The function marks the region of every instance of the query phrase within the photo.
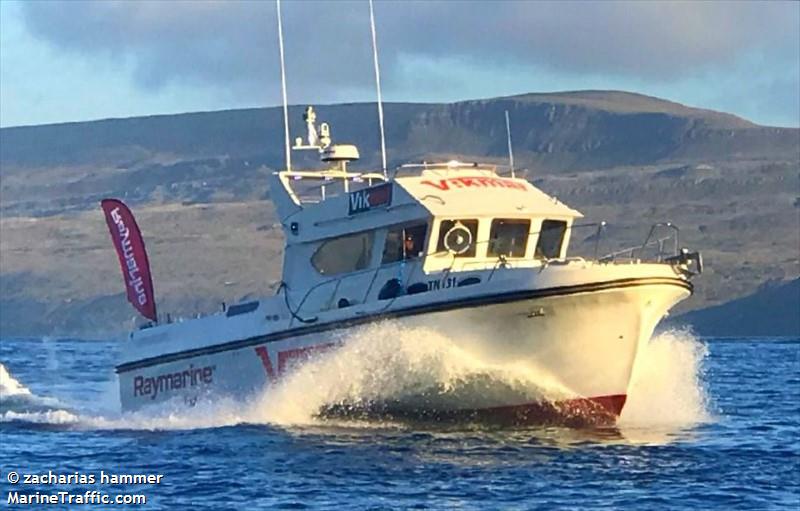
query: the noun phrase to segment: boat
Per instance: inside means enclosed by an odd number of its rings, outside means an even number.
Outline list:
[[[352,172],[347,166],[359,158],[357,146],[331,143],[330,127],[323,124],[318,136],[313,108],[305,114],[310,139],[295,149],[318,149],[323,169],[271,173],[270,191],[285,237],[282,281],[275,296],[233,305],[218,313],[187,321],[158,324],[131,332],[123,347],[118,367],[121,403],[126,410],[177,398],[191,405],[208,393],[245,398],[266,391],[301,362],[338,346],[331,340],[363,325],[389,320],[405,325],[445,328],[450,337],[469,339],[468,350],[495,364],[533,363],[573,395],[560,402],[523,402],[491,396],[475,399],[464,409],[457,403],[425,403],[425,412],[446,416],[477,415],[525,417],[564,411],[618,416],[623,408],[636,356],[669,309],[692,293],[691,277],[701,271],[700,254],[683,249],[665,257],[662,238],[658,260],[647,261],[633,254],[623,260],[618,255],[592,260],[568,255],[569,242],[581,213],[536,188],[526,179],[501,175],[495,166],[454,161],[405,165],[390,178],[379,172]],[[420,411],[414,402],[396,404],[399,410]]]
[[[569,245],[582,214],[515,174],[513,164],[506,170],[496,165],[453,161],[406,164],[389,173],[385,168],[373,171],[350,170],[360,156],[357,145],[333,143],[331,126],[317,123],[314,108],[305,110],[306,138],[296,138],[292,150],[318,152],[321,167],[294,171],[290,166],[289,127],[284,88],[287,168],[270,174],[270,195],[285,236],[282,276],[276,295],[229,306],[212,315],[184,321],[150,323],[130,333],[122,346],[117,371],[122,409],[133,410],[171,400],[191,406],[210,396],[229,396],[245,401],[257,395],[268,396],[287,374],[342,347],[348,333],[379,322],[444,331],[468,352],[497,367],[535,367],[561,390],[555,395],[534,397],[519,392],[474,393],[467,402],[422,392],[389,402],[361,403],[355,414],[378,412],[392,416],[421,415],[440,418],[503,418],[518,422],[535,422],[557,417],[600,417],[613,421],[622,412],[636,359],[669,309],[692,293],[691,278],[703,270],[700,254],[678,246],[677,226],[656,224],[644,244],[627,252],[592,258],[570,256]],[[318,413],[354,412],[349,403],[331,403]],[[673,235],[674,246],[668,255],[658,232],[665,229]],[[124,272],[131,267],[130,251],[120,258]],[[126,231],[117,213],[112,234]],[[645,259],[644,252],[657,244],[656,256]],[[141,285],[135,299],[143,301]]]

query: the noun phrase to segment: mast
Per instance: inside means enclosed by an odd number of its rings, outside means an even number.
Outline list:
[[[276,0],[277,21],[279,44],[282,94],[284,125],[285,145],[285,165],[287,171],[291,171],[291,153],[289,127],[288,105],[285,67],[284,56],[284,49],[281,12],[281,0]]]
[[[507,139],[509,159],[509,164],[511,172],[511,177],[515,179],[514,159],[513,155],[512,142],[510,127],[510,118],[508,110],[505,110],[505,118],[507,134]]]
[[[381,147],[382,171],[385,179],[387,176],[387,166],[385,140],[384,125],[384,120],[381,89],[379,61],[374,14],[373,0],[369,0],[370,21],[374,66],[377,94],[377,100],[379,123]]]

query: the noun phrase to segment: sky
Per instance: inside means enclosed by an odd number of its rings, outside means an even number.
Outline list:
[[[536,92],[594,89],[625,90],[660,97],[693,106],[729,112],[763,125],[800,126],[800,2],[763,1],[707,2],[604,1],[560,2],[536,1],[375,1],[384,101],[445,102]],[[121,1],[30,1],[0,0],[0,127],[159,114],[277,105],[281,102],[275,3],[271,1],[223,0]],[[282,1],[289,103],[314,104],[376,100],[367,1]]]

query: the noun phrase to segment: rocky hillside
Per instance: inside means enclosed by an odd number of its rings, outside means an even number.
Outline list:
[[[693,108],[648,96],[616,91],[584,91],[553,94],[535,94],[444,104],[389,103],[385,105],[389,154],[396,163],[442,154],[468,155],[474,157],[506,157],[504,110],[510,111],[515,151],[521,159],[537,162],[537,168],[549,170],[604,167],[697,157],[719,159],[797,157],[798,129],[761,127],[729,114]],[[270,108],[182,114],[3,129],[0,162],[4,169],[47,167],[55,165],[120,165],[129,168],[156,158],[198,159],[227,156],[260,160],[270,166],[281,165],[283,157],[281,109]],[[374,103],[318,106],[319,119],[332,123],[335,141],[357,141],[367,166],[376,164],[379,146]],[[303,134],[302,106],[291,107],[292,134]]]
[[[104,328],[117,328],[132,315],[123,298],[116,263],[97,204],[106,196],[123,197],[135,210],[145,231],[163,310],[184,314],[208,311],[223,301],[268,292],[279,274],[280,233],[274,229],[265,174],[283,163],[282,118],[278,107],[0,129],[0,327],[5,333],[92,333]],[[516,160],[533,183],[587,214],[587,221],[606,220],[610,225],[602,246],[607,251],[641,242],[650,223],[667,219],[681,225],[683,242],[704,251],[708,268],[688,309],[720,304],[748,294],[764,282],[794,278],[800,274],[800,129],[761,127],[732,115],[689,107],[651,97],[614,91],[584,91],[553,94],[537,94],[445,104],[387,104],[386,109],[388,154],[393,165],[408,161],[457,157],[466,160],[504,161],[506,152],[504,110],[510,111]],[[334,140],[357,142],[362,154],[362,169],[376,165],[379,145],[374,103],[319,106],[318,119],[332,123]],[[301,135],[301,106],[292,108],[292,133]],[[576,251],[591,250],[594,244],[577,237]]]

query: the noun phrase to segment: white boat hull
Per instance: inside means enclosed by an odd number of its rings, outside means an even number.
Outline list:
[[[400,310],[388,315],[401,327],[420,327],[444,332],[466,352],[492,366],[522,368],[536,374],[540,385],[472,392],[466,395],[430,392],[394,398],[388,403],[372,403],[372,409],[402,415],[419,413],[459,417],[465,414],[508,416],[514,420],[539,421],[542,415],[583,415],[587,412],[613,418],[621,412],[637,352],[649,340],[657,323],[672,306],[690,294],[690,286],[679,278],[620,281],[585,288],[577,287],[565,292],[556,288],[550,292],[521,292],[485,298],[482,302],[455,307],[446,307],[405,315]],[[132,409],[169,400],[177,400],[191,405],[210,394],[244,398],[263,392],[267,393],[263,402],[268,406],[270,389],[300,363],[323,350],[335,350],[342,339],[347,343],[348,333],[360,328],[366,321],[352,326],[326,329],[324,324],[307,326],[312,332],[278,339],[256,338],[226,344],[229,350],[213,346],[173,360],[162,356],[158,363],[132,364],[118,368],[123,409]]]

